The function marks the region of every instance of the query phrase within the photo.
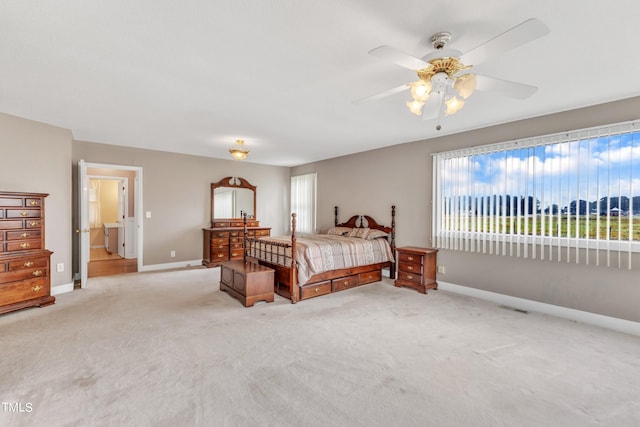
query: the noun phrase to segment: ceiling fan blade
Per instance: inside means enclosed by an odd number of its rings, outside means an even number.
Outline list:
[[[420,59],[406,53],[398,49],[384,45],[376,48],[368,52],[369,54],[390,62],[394,63],[408,69],[414,70],[414,71],[430,67],[432,65]]]
[[[484,62],[498,55],[518,47],[543,36],[549,33],[549,28],[543,23],[536,18],[532,18],[523,22],[493,38],[462,55],[459,59],[465,64],[474,66]]]
[[[509,97],[517,99],[526,99],[535,93],[538,89],[538,87],[500,79],[486,76],[476,75],[476,89],[481,91],[494,92]]]
[[[377,94],[360,99],[352,102],[354,104],[360,104],[381,99],[409,89],[410,84],[409,83],[381,92]]]
[[[435,119],[439,116],[440,100],[440,93],[432,93],[427,100],[424,105],[422,109],[422,120],[430,120]]]

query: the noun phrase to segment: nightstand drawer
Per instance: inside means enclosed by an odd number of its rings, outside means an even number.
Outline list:
[[[405,262],[407,263],[422,264],[424,256],[415,254],[413,253],[409,253],[399,252],[398,260],[400,264],[401,263]]]

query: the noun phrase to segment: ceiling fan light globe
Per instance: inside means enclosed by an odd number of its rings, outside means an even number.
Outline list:
[[[445,113],[447,116],[452,115],[459,111],[464,105],[464,100],[458,98],[454,96],[453,96],[445,101],[446,108]]]
[[[411,84],[411,94],[414,100],[420,102],[425,102],[428,98],[431,92],[432,87],[430,82],[423,80],[419,80]]]
[[[476,88],[476,78],[475,74],[464,74],[456,79],[454,84],[454,88],[459,95],[464,99],[469,98],[474,92]]]
[[[422,113],[422,107],[424,106],[424,102],[418,101],[414,99],[415,100],[409,101],[408,100],[406,104],[410,112],[416,115],[421,115]]]

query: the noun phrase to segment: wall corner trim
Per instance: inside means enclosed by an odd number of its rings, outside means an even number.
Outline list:
[[[493,302],[497,304],[512,307],[516,309],[535,312],[554,316],[578,322],[605,328],[633,335],[640,336],[640,323],[584,311],[539,302],[487,291],[454,284],[438,280],[438,289],[468,296]]]

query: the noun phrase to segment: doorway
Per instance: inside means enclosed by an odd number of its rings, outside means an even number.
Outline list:
[[[89,163],[79,160],[78,167],[80,189],[79,205],[80,231],[80,277],[81,287],[85,287],[88,278],[93,277],[127,273],[139,271],[142,258],[141,238],[142,234],[142,223],[141,219],[142,203],[141,168],[116,165]]]

